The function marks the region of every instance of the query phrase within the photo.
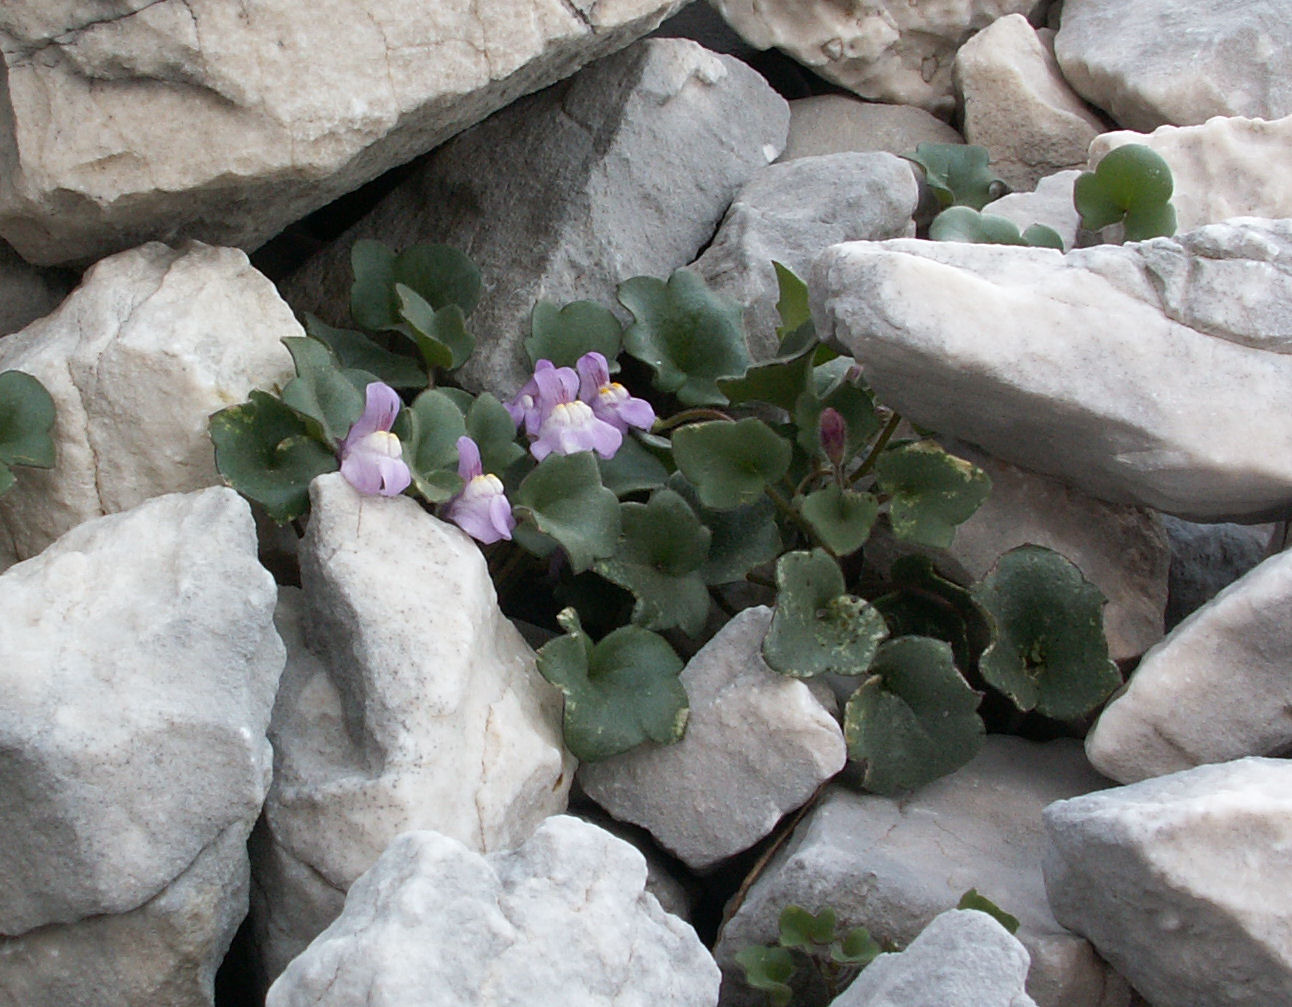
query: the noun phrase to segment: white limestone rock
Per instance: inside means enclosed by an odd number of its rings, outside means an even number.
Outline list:
[[[1037,1007],[1024,988],[1030,962],[1027,950],[988,914],[971,910],[951,910],[938,915],[903,952],[878,955],[833,1003],[830,1007]]]
[[[1169,631],[1234,581],[1284,547],[1283,524],[1243,525],[1231,523],[1199,524],[1164,515],[1163,524],[1169,538],[1171,553],[1166,612],[1166,627]]]
[[[789,133],[781,161],[834,153],[883,151],[897,155],[913,152],[921,142],[963,144],[963,137],[947,123],[926,111],[915,106],[868,102],[843,94],[813,95],[791,101]]]
[[[1076,169],[1054,173],[1039,180],[1033,191],[1008,194],[985,205],[982,212],[1004,217],[1014,222],[1022,232],[1033,224],[1039,223],[1049,227],[1059,234],[1066,250],[1075,246],[1081,221],[1073,202],[1073,191],[1076,179],[1082,173]]]
[[[1046,4],[1033,0],[855,0],[843,5],[834,0],[709,0],[744,39],[760,49],[779,48],[820,75],[868,99],[920,107],[948,119],[954,108],[952,74],[955,52],[968,36],[1010,13],[1037,14]]]
[[[360,1002],[398,1003],[404,1007],[435,1007],[447,1003],[489,1007],[711,1007],[717,1002],[719,976],[713,960],[688,925],[662,911],[654,897],[644,892],[647,866],[636,849],[597,827],[566,815],[549,818],[527,842],[515,849],[481,856],[449,837],[430,831],[409,832],[395,840],[372,869],[352,886],[344,912],[269,990],[266,1007],[347,1007]]]
[[[212,488],[193,494],[161,496],[129,511],[80,525],[36,557],[0,575],[0,693],[0,834],[0,936],[0,994],[0,1002],[44,1006],[162,1002],[131,997],[140,991],[172,991],[177,1005],[210,1004],[212,976],[246,908],[246,841],[269,786],[272,753],[265,734],[285,651],[271,621],[277,588],[258,562],[250,508],[231,489]]]
[[[815,912],[828,905],[837,911],[839,929],[864,925],[875,939],[907,945],[940,913],[955,907],[966,890],[974,888],[1021,921],[1017,936],[1032,957],[1027,992],[1043,1007],[1125,1007],[1129,990],[1083,939],[1057,924],[1046,899],[1040,865],[1046,846],[1041,810],[1053,801],[1098,789],[1106,783],[1089,768],[1078,742],[1065,740],[1042,744],[992,734],[977,757],[959,771],[899,799],[861,793],[842,787],[831,787],[765,869],[720,935],[714,954],[724,972],[723,1007],[763,1007],[763,995],[748,989],[733,954],[748,945],[774,942],[780,911],[791,903]]]
[[[1174,189],[1171,201],[1177,213],[1177,229],[1181,232],[1236,217],[1292,218],[1292,175],[1272,168],[1292,158],[1292,115],[1271,121],[1234,117],[1213,117],[1200,126],[1162,126],[1147,134],[1124,130],[1100,135],[1091,143],[1089,167],[1092,171],[1107,153],[1117,147],[1133,143],[1149,146],[1164,158],[1172,172]]]
[[[56,308],[74,285],[75,274],[64,270],[42,269],[31,265],[22,260],[10,246],[0,240],[0,336],[17,331]]]
[[[296,219],[438,144],[525,93],[541,88],[646,34],[683,0],[437,0],[322,0],[303,18],[295,0],[263,0],[249,7],[206,0],[160,0],[88,5],[78,0],[8,3],[0,12],[0,48],[7,80],[1,106],[9,124],[0,143],[0,234],[34,264],[86,261],[148,241],[188,237],[252,250]]]
[[[1106,127],[1065,81],[1053,53],[1053,31],[1033,28],[1022,14],[1011,14],[997,20],[966,42],[955,55],[954,82],[961,102],[965,140],[989,149],[992,169],[1013,188],[1032,190],[1041,178],[1063,170],[1085,167],[1089,144]]]
[[[1238,757],[1282,754],[1292,748],[1292,628],[1287,625],[1286,609],[1292,602],[1292,550],[1271,557],[1233,583],[1184,621],[1144,656],[1123,692],[1107,706],[1086,740],[1087,754],[1098,771],[1125,784]]]
[[[1208,226],[1186,234],[1122,246],[1099,246],[1062,254],[1049,249],[902,240],[834,246],[819,258],[813,272],[813,313],[819,333],[855,355],[880,398],[912,420],[980,446],[996,457],[1058,477],[1110,502],[1138,503],[1191,519],[1260,521],[1292,506],[1292,425],[1280,423],[1267,404],[1292,399],[1292,325],[1285,307],[1292,298],[1292,221],[1246,219]]]
[[[831,710],[823,706],[806,682],[774,673],[761,658],[761,644],[771,620],[771,609],[761,606],[742,611],[690,660],[680,676],[691,704],[686,733],[678,743],[663,746],[647,745],[604,761],[582,764],[578,781],[586,794],[617,818],[646,827],[657,841],[693,869],[701,871],[754,844],[769,833],[785,813],[802,805],[822,782],[842,770],[847,756],[843,734]]]
[[[1138,0],[1133,5],[1115,0],[1064,0],[1061,23],[1056,40],[1056,55],[1065,77],[1076,91],[1124,127],[1148,132],[1163,124],[1183,126],[1201,123],[1215,115],[1276,118],[1292,114],[1292,25],[1280,0],[1247,0],[1243,3],[1218,5],[1207,0]]]
[[[474,355],[457,375],[464,385],[510,399],[533,369],[523,349],[534,301],[594,300],[614,307],[617,283],[636,275],[664,276],[692,261],[709,240],[740,185],[780,154],[788,127],[788,106],[754,70],[732,57],[716,55],[685,39],[651,39],[597,63],[551,89],[518,102],[439,149],[375,209],[297,273],[286,286],[289,302],[337,325],[345,322],[351,284],[350,249],[356,240],[373,237],[399,249],[421,242],[447,243],[465,251],[482,270],[485,292],[468,325],[478,339]]]
[[[912,163],[886,152],[836,154],[771,165],[758,172],[737,194],[712,243],[690,268],[704,278],[711,288],[745,306],[744,319],[751,353],[755,359],[774,357],[780,344],[775,331],[781,322],[775,306],[780,296],[773,261],[779,262],[806,278],[815,257],[829,245],[851,240],[877,240],[915,235],[913,216],[920,194]]]
[[[33,555],[83,520],[131,508],[152,497],[220,484],[207,427],[209,414],[244,400],[253,388],[285,383],[294,370],[281,338],[305,334],[270,282],[251,267],[243,252],[189,243],[178,249],[154,243],[104,260],[88,271],[81,285],[55,312],[0,341],[0,370],[17,369],[32,374],[48,388],[58,412],[53,432],[58,462],[49,470],[28,469],[0,502],[0,569]]]
[[[1051,845],[1045,860],[1046,886],[1056,915],[1064,924],[1084,934],[1154,1007],[1261,1007],[1292,1002],[1292,761],[1249,758],[1224,764],[1206,766],[1057,803],[1045,810],[1045,825]]]
[[[282,937],[263,952],[269,975],[314,935],[326,912],[399,833],[432,828],[479,851],[520,844],[548,816],[564,810],[574,766],[561,741],[561,699],[537,674],[533,652],[497,608],[494,589],[478,547],[463,532],[429,515],[410,498],[362,497],[337,472],[317,478],[311,486],[312,512],[301,555],[304,612],[295,614],[289,602],[278,615],[292,656],[274,712],[275,779],[265,810],[267,833],[258,846],[273,845],[256,867],[262,932]]]

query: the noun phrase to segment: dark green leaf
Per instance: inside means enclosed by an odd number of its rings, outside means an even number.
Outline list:
[[[416,294],[436,313],[450,304],[458,306],[465,317],[473,310],[480,296],[481,284],[478,270],[463,254],[447,246],[437,245],[415,246],[398,255],[378,241],[360,240],[352,247],[351,258],[354,280],[351,291],[351,313],[356,323],[369,330],[397,329],[402,325],[400,301],[396,289],[400,283]]]
[[[787,982],[795,972],[792,954],[786,949],[779,947],[749,946],[736,953],[735,960],[744,969],[746,982],[750,987],[765,992],[772,1007],[788,1007],[794,994]]]
[[[814,368],[811,389],[796,401],[793,412],[798,429],[797,442],[804,451],[815,457],[824,457],[819,431],[820,415],[825,408],[833,408],[841,414],[848,428],[844,456],[849,459],[869,444],[882,425],[876,411],[873,394],[853,378],[853,360],[841,357]]]
[[[368,240],[356,241],[351,250],[351,265],[354,278],[351,290],[351,314],[356,323],[366,329],[377,330],[392,328],[399,324],[398,307],[394,292],[394,275],[395,253],[381,242]]]
[[[411,405],[400,413],[403,424],[395,426],[394,431],[403,443],[403,458],[410,468],[415,488],[429,503],[444,503],[462,488],[462,480],[457,474],[458,453],[457,440],[467,432],[464,418],[451,398],[439,389],[427,389]]]
[[[519,521],[527,522],[558,541],[568,554],[572,569],[577,573],[587,570],[595,560],[614,555],[620,532],[620,506],[616,495],[602,485],[595,457],[588,451],[567,456],[550,454],[522,481],[513,498],[513,511]]]
[[[365,407],[365,395],[354,376],[356,372],[345,372],[327,344],[311,338],[289,337],[282,340],[293,357],[297,374],[283,389],[282,402],[308,420],[314,420],[318,425],[317,432],[334,444],[339,444],[362,414]]]
[[[812,355],[805,351],[810,348],[806,346],[804,352],[794,359],[772,361],[750,367],[741,378],[721,379],[717,385],[732,405],[753,401],[760,401],[791,411],[799,397],[809,389],[813,360]]]
[[[842,939],[831,946],[830,952],[832,960],[841,964],[850,964],[864,967],[876,958],[883,950],[864,927],[858,927],[850,930]]]
[[[823,543],[836,555],[843,556],[858,550],[868,539],[879,509],[877,499],[872,494],[843,490],[834,482],[806,496],[800,504],[800,511]]]
[[[733,509],[715,510],[701,505],[698,492],[682,473],[675,473],[668,479],[668,486],[684,498],[712,533],[707,559],[700,573],[708,585],[726,584],[741,580],[754,568],[777,558],[783,549],[780,534],[775,521],[775,508],[766,496],[752,504]]]
[[[620,448],[611,459],[598,459],[603,484],[621,498],[631,493],[655,489],[663,485],[670,475],[662,462],[633,435],[626,435]]]
[[[989,169],[989,152],[982,146],[924,142],[917,145],[915,152],[904,156],[924,168],[927,183],[943,206],[962,205],[978,210],[991,201],[1008,192],[1008,186]]]
[[[884,452],[875,467],[879,488],[891,496],[889,519],[896,535],[905,540],[938,548],[948,548],[954,540],[955,526],[968,519],[988,496],[991,484],[987,475],[973,464],[949,454],[933,441],[919,441]]]
[[[986,913],[997,921],[1011,934],[1016,934],[1020,925],[1019,919],[1006,912],[989,899],[981,895],[976,889],[970,888],[961,898],[956,908],[962,910],[974,910]]]
[[[748,418],[736,422],[714,421],[684,426],[675,432],[672,439],[675,460],[679,469],[697,489],[704,505],[716,509],[733,508],[752,503],[762,496],[767,485],[776,481],[787,471],[792,455],[792,445],[759,419]]]
[[[424,389],[429,381],[424,365],[411,357],[387,350],[361,332],[330,327],[312,315],[306,315],[305,327],[309,336],[327,345],[335,354],[343,367],[365,371],[397,389]]]
[[[1026,244],[1016,224],[1004,217],[982,213],[968,206],[959,205],[949,207],[938,214],[930,224],[928,234],[930,240],[1011,245],[1022,245]]]
[[[466,433],[479,447],[485,472],[499,474],[505,472],[509,466],[526,453],[516,440],[516,427],[506,409],[491,393],[482,392],[469,407],[466,416]]]
[[[809,300],[809,292],[806,283],[788,267],[777,261],[772,262],[777,280],[779,297],[776,307],[782,323],[776,331],[781,343],[781,353],[786,351],[785,341],[788,336],[801,332],[812,323]]]
[[[405,324],[397,327],[414,340],[428,368],[457,369],[469,358],[474,348],[474,339],[465,327],[465,314],[458,305],[452,303],[436,310],[412,289],[402,284],[396,284],[395,290],[401,319]]]
[[[39,380],[21,371],[11,370],[0,373],[0,464],[6,485],[0,488],[0,492],[12,485],[13,477],[7,466],[20,465],[49,469],[55,462],[55,446],[50,434],[56,419],[55,405],[51,396]]]
[[[895,590],[872,601],[884,616],[892,637],[923,636],[944,640],[951,645],[957,668],[967,669],[975,666],[977,656],[991,643],[991,630],[987,615],[973,599],[969,591],[939,575],[930,558],[916,554],[899,557],[893,563],[889,574]]]
[[[827,907],[814,915],[802,907],[795,905],[787,905],[782,911],[779,918],[779,941],[782,947],[810,950],[814,944],[828,945],[834,938],[836,915],[833,909]]]
[[[1109,152],[1096,167],[1095,171],[1082,173],[1074,184],[1074,205],[1081,217],[1082,226],[1091,230],[1098,230],[1118,222],[1124,222],[1126,240],[1137,240],[1174,233],[1176,222],[1174,210],[1169,203],[1173,190],[1173,181],[1169,167],[1164,159],[1149,147],[1138,144],[1128,144]]]
[[[574,367],[580,357],[595,350],[605,357],[612,372],[618,370],[617,358],[621,350],[623,329],[612,311],[592,301],[577,301],[560,308],[550,302],[538,301],[534,306],[531,317],[531,336],[524,344],[532,366],[540,359],[548,359],[557,367]]]

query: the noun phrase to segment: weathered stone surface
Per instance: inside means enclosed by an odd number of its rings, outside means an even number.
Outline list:
[[[961,101],[965,139],[989,149],[992,169],[1013,188],[1032,190],[1041,178],[1062,170],[1085,167],[1089,144],[1106,126],[1065,82],[1053,53],[1053,31],[1033,28],[1022,14],[1011,14],[996,21],[965,43],[955,55],[954,80]]]
[[[265,732],[285,654],[271,621],[277,588],[257,561],[253,522],[247,504],[230,489],[212,488],[198,493],[166,496],[77,527],[36,557],[0,575],[0,608],[6,623],[0,642],[0,798],[0,933],[12,940],[0,940],[0,1002],[47,1005],[157,1002],[130,998],[137,991],[173,991],[176,1004],[210,1004],[211,977],[246,907],[246,839],[268,789],[271,755]]]
[[[1156,1007],[1257,1007],[1292,1002],[1292,766],[1292,761],[1252,758],[1194,769],[1057,803],[1045,810],[1045,824],[1052,846],[1045,859],[1046,886],[1057,918],[1088,937],[1096,947]]]
[[[0,341],[0,371],[17,368],[39,378],[55,399],[57,464],[50,470],[27,469],[0,502],[0,569],[33,555],[81,521],[130,508],[155,495],[193,490],[220,483],[208,433],[208,414],[245,399],[251,389],[285,382],[294,371],[281,338],[305,334],[271,284],[250,266],[243,252],[191,243],[177,249],[154,243],[104,260],[90,270],[79,288],[53,313]]]
[[[1285,618],[1288,605],[1292,603],[1292,552],[1283,552],[1261,563],[1190,616],[1144,656],[1125,690],[1106,708],[1085,742],[1091,762],[1105,775],[1125,783],[1244,756],[1281,754],[1292,747],[1292,629]]]
[[[998,18],[1013,13],[1034,14],[1046,5],[1035,0],[858,0],[845,4],[822,0],[710,0],[740,35],[759,49],[778,47],[822,76],[868,99],[917,106],[948,118],[954,108],[952,74],[955,52],[965,39]]]
[[[616,284],[636,274],[663,276],[693,260],[706,244],[741,184],[780,153],[788,126],[788,108],[755,71],[731,57],[716,55],[687,40],[653,39],[597,63],[551,89],[517,103],[441,148],[374,210],[292,278],[285,295],[297,307],[340,325],[346,317],[351,282],[350,247],[359,238],[376,238],[398,249],[426,240],[449,244],[466,251],[481,268],[486,292],[468,324],[478,340],[474,356],[458,374],[463,384],[511,399],[531,369],[523,348],[534,302],[590,299],[614,306]]]
[[[756,359],[774,356],[780,344],[775,330],[781,322],[776,308],[779,292],[773,261],[780,262],[805,279],[816,256],[828,246],[845,241],[915,236],[913,216],[920,195],[911,162],[884,152],[835,154],[768,166],[754,176],[737,195],[710,247],[691,266],[712,288],[746,306],[744,317],[751,352]]]
[[[1176,210],[1179,232],[1235,217],[1292,218],[1292,175],[1271,168],[1292,158],[1292,115],[1272,121],[1231,117],[1214,117],[1202,125],[1182,127],[1163,126],[1148,134],[1126,131],[1103,134],[1092,142],[1090,150],[1091,170],[1112,149],[1130,143],[1148,145],[1165,159],[1173,175],[1174,190],[1171,202]]]
[[[1278,0],[1253,0],[1237,5],[1218,5],[1202,0],[1141,0],[1133,5],[1113,0],[1064,0],[1061,23],[1056,40],[1056,56],[1066,79],[1077,92],[1126,128],[1147,131],[1164,124],[1193,125],[1219,114],[1273,119],[1292,114],[1292,82],[1287,71],[1292,61],[1292,27],[1285,8]]]
[[[771,610],[761,606],[741,612],[690,660],[680,676],[691,704],[686,733],[680,742],[665,746],[643,746],[608,760],[581,765],[578,779],[584,791],[614,816],[648,828],[657,841],[694,869],[705,869],[750,846],[769,833],[784,814],[802,805],[822,782],[843,769],[847,752],[840,725],[804,682],[774,673],[763,661],[760,648],[771,619]]]
[[[1244,525],[1230,523],[1196,524],[1164,514],[1163,525],[1170,541],[1171,555],[1166,613],[1166,628],[1170,630],[1233,582],[1283,547],[1282,524]]]
[[[1031,960],[1025,948],[998,923],[985,913],[968,910],[952,910],[938,915],[905,950],[897,954],[882,954],[867,966],[852,984],[832,1003],[831,1007],[1037,1007],[1023,989]]]
[[[900,155],[912,152],[921,142],[944,143],[963,143],[963,137],[948,124],[925,110],[914,106],[867,102],[847,95],[831,94],[814,96],[790,101],[789,135],[781,158],[782,162],[805,157],[844,152],[885,152]]]
[[[53,310],[71,290],[75,281],[75,274],[64,270],[42,269],[31,265],[22,260],[10,246],[0,240],[0,336],[17,331]]]
[[[1048,249],[901,240],[836,246],[820,256],[813,271],[813,311],[819,333],[838,342],[857,358],[881,399],[918,423],[981,446],[996,457],[1067,480],[1103,500],[1140,503],[1196,520],[1262,520],[1292,506],[1292,426],[1271,415],[1267,404],[1292,398],[1292,331],[1285,305],[1292,299],[1292,222],[1245,219],[1136,244],[1082,249],[1063,255]]]
[[[351,890],[343,914],[271,987],[266,1007],[346,1007],[364,1000],[421,1007],[450,1003],[488,1007],[527,1004],[543,1007],[574,1004],[613,1007],[711,1007],[717,1000],[718,972],[690,926],[663,912],[654,898],[644,892],[646,865],[636,849],[597,827],[568,816],[551,817],[518,849],[481,856],[449,837],[425,830],[401,835]]]
[[[1005,217],[1015,223],[1021,232],[1036,222],[1050,227],[1060,235],[1066,249],[1075,247],[1081,220],[1073,204],[1073,191],[1076,178],[1082,173],[1078,169],[1055,173],[1039,180],[1034,191],[1009,194],[987,204],[982,212]]]
[[[356,878],[371,866],[395,836],[410,829],[433,828],[479,851],[510,847],[523,841],[543,819],[564,809],[574,765],[561,744],[561,697],[537,675],[533,653],[499,611],[482,555],[467,535],[426,513],[410,498],[363,497],[335,472],[318,478],[311,486],[312,513],[301,556],[304,611],[296,614],[291,601],[280,607],[280,625],[291,656],[276,705],[270,736],[275,748],[275,777],[265,810],[268,834],[258,844],[275,846],[257,866],[257,900],[262,932],[281,940],[266,947],[264,961],[270,975],[317,933],[317,924],[338,900]]]
[[[681,5],[680,0],[618,0],[614,3],[561,0],[379,0],[325,0],[303,18],[292,0],[267,0],[250,7],[203,0],[131,0],[108,11],[73,0],[9,4],[0,13],[0,48],[5,64],[4,116],[10,122],[0,146],[0,233],[30,261],[43,264],[92,259],[153,239],[189,238],[252,249],[299,217],[434,146],[523,94],[545,86],[642,36]]]
[[[722,1003],[728,1007],[755,1007],[764,999],[745,985],[733,955],[743,946],[774,941],[780,911],[791,902],[815,912],[828,905],[836,910],[840,927],[865,926],[877,940],[908,944],[938,914],[954,907],[971,886],[1021,920],[1017,936],[1032,957],[1027,990],[1041,1007],[1125,1006],[1127,986],[1102,963],[1085,940],[1059,926],[1048,907],[1041,874],[1041,861],[1046,845],[1040,811],[1053,801],[1097,789],[1106,783],[1089,768],[1078,743],[1067,740],[1041,744],[993,734],[972,762],[953,774],[901,798],[886,798],[832,786],[770,863],[721,934],[714,953],[724,972]]]

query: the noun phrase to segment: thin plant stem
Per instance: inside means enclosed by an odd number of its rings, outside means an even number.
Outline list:
[[[817,534],[810,524],[775,487],[770,485],[765,486],[765,491],[779,511],[803,531],[813,543],[819,546],[837,560],[836,554],[825,543],[821,542]]]
[[[872,469],[876,463],[880,454],[888,444],[901,422],[902,418],[898,413],[894,412],[859,469],[852,475],[850,482],[855,483]]]
[[[649,432],[655,434],[660,434],[689,422],[704,420],[718,420],[730,422],[734,422],[734,418],[721,410],[700,407],[684,410],[667,419],[657,420]]]

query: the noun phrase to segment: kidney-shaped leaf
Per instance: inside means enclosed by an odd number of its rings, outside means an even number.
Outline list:
[[[695,488],[682,473],[673,473],[667,485],[686,500],[712,534],[707,558],[700,572],[708,585],[727,584],[741,580],[753,568],[776,559],[781,553],[782,543],[775,519],[775,510],[770,500],[764,497],[749,505],[720,511],[704,507]]]
[[[396,288],[400,283],[414,292],[436,312],[451,304],[458,306],[464,315],[469,315],[478,301],[482,287],[479,271],[463,253],[445,245],[418,245],[397,254],[380,242],[360,239],[351,248],[351,261],[354,279],[351,291],[351,314],[357,324],[371,330],[395,329],[402,325],[400,300]]]
[[[834,482],[824,488],[807,495],[800,505],[801,512],[823,543],[836,555],[843,556],[856,551],[867,541],[878,512],[878,503],[873,495],[842,489]]]
[[[716,509],[733,508],[752,503],[762,497],[765,487],[785,474],[792,458],[793,446],[759,419],[749,418],[735,422],[713,421],[684,426],[675,432],[672,439],[675,460],[679,469],[696,488],[704,505]]]
[[[599,352],[605,357],[612,372],[618,370],[617,358],[621,349],[623,332],[622,325],[609,309],[593,301],[576,301],[559,308],[555,304],[540,300],[534,306],[531,316],[531,336],[523,343],[532,366],[542,359],[548,359],[557,367],[574,367],[580,357],[589,352]]]
[[[529,523],[558,542],[565,549],[575,574],[588,569],[596,559],[608,558],[614,554],[621,530],[619,502],[615,494],[602,485],[595,456],[589,451],[569,455],[550,454],[524,478],[513,497],[514,513],[518,520]]]
[[[55,407],[52,397],[37,379],[23,372],[13,370],[0,373],[0,493],[14,483],[8,466],[15,465],[48,468],[55,463],[55,446],[50,434],[55,421]]]
[[[322,436],[335,445],[341,441],[364,410],[366,379],[372,376],[343,369],[332,350],[324,343],[312,338],[288,337],[283,340],[293,358],[297,375],[283,389],[282,402],[306,419],[315,421]]]
[[[985,204],[1009,191],[1004,182],[990,170],[988,149],[976,145],[924,142],[917,145],[915,152],[903,156],[923,167],[928,185],[943,206],[963,205],[980,211]]]
[[[462,481],[457,472],[457,440],[467,432],[465,420],[453,400],[440,389],[428,389],[420,394],[410,407],[402,411],[394,431],[403,443],[403,459],[409,467],[415,488],[429,503],[444,503],[462,487]]]
[[[949,454],[933,441],[919,441],[884,452],[875,467],[879,487],[891,496],[889,519],[895,534],[904,540],[939,548],[949,548],[954,538],[955,526],[968,519],[981,505],[990,491],[990,479],[981,469],[969,462]]]
[[[1092,172],[1083,172],[1074,185],[1074,204],[1080,215],[1082,226],[1091,230],[1096,230],[1122,221],[1126,240],[1135,241],[1157,236],[1169,236],[1175,232],[1177,216],[1169,201],[1173,191],[1173,179],[1167,162],[1155,151],[1145,145],[1129,144],[1115,149],[1107,154]]]

